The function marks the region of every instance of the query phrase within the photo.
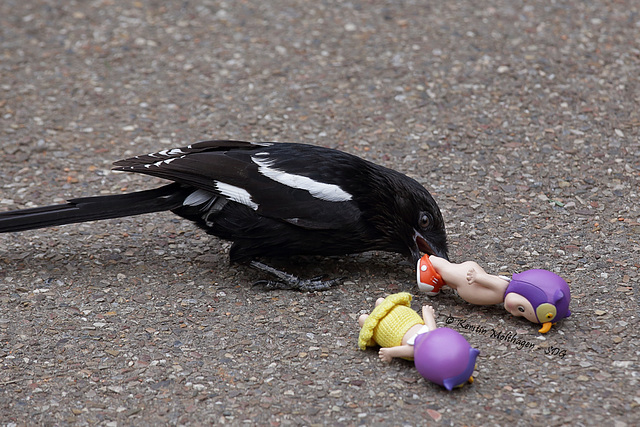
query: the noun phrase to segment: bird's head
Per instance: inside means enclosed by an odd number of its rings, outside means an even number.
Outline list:
[[[414,214],[412,230],[412,239],[408,243],[410,250],[410,261],[414,264],[420,259],[423,253],[440,257],[448,260],[448,250],[445,226],[440,210],[434,199],[429,194],[430,203],[420,203],[413,207]]]
[[[398,208],[401,212],[405,223],[405,227],[411,227],[405,231],[406,243],[409,249],[409,259],[412,264],[416,263],[424,253],[437,256],[448,260],[448,246],[444,220],[438,205],[430,193],[423,187],[416,182],[417,186],[403,196],[401,200],[396,201]]]
[[[403,246],[396,251],[403,253],[408,256],[410,263],[415,264],[424,253],[437,256],[448,260],[448,250],[445,224],[439,206],[429,192],[417,182],[404,176],[402,180],[395,182],[391,187],[396,189],[393,197],[384,208],[392,208],[386,214],[392,213],[393,218],[386,221],[394,231],[388,230],[387,236],[393,236],[398,244]]]

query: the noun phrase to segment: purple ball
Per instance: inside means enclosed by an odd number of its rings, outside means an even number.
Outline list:
[[[425,379],[443,386],[448,390],[463,384],[469,380],[472,375],[475,365],[479,350],[472,348],[465,338],[456,331],[449,328],[439,328],[427,333],[419,335],[416,339],[414,347],[414,361],[416,368]]]

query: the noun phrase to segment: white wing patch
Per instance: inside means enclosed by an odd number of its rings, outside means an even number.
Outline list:
[[[245,205],[255,210],[260,206],[251,200],[251,196],[249,192],[242,188],[218,181],[214,181],[216,188],[220,193],[226,197],[231,200]]]
[[[273,162],[266,159],[258,158],[257,155],[264,155],[260,153],[250,159],[258,166],[258,171],[263,175],[281,184],[294,188],[308,191],[313,196],[319,199],[335,202],[339,202],[352,200],[352,195],[344,191],[337,185],[319,182],[304,176],[292,174],[286,172],[272,167]]]

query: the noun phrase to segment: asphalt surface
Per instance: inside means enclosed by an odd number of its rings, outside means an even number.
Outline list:
[[[414,176],[434,194],[446,218],[453,261],[475,260],[490,272],[511,274],[529,268],[547,268],[565,277],[572,289],[571,315],[542,337],[534,325],[512,317],[500,307],[471,307],[446,290],[433,299],[417,293],[413,267],[396,255],[373,253],[334,259],[287,259],[280,265],[305,276],[347,276],[344,285],[324,293],[264,292],[251,286],[264,275],[227,263],[228,246],[168,213],[0,235],[0,425],[414,425],[637,425],[640,418],[638,314],[640,251],[640,85],[640,7],[637,1],[322,1],[92,1],[72,2],[3,0],[0,9],[0,210],[49,204],[73,197],[129,191],[160,185],[159,179],[109,173],[111,161],[211,138],[305,142],[342,149]],[[371,310],[377,297],[402,290],[415,293],[414,306],[433,304],[439,325],[455,328],[480,350],[474,384],[449,392],[422,379],[409,362],[380,363],[374,350],[357,350],[357,315]],[[498,337],[517,334],[522,346]]]

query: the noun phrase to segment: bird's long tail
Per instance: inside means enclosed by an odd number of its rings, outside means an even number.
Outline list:
[[[190,191],[175,183],[155,189],[119,195],[100,196],[72,199],[65,204],[54,205],[6,212],[0,212],[0,233],[21,231],[81,222],[117,218],[174,209],[181,206]]]

